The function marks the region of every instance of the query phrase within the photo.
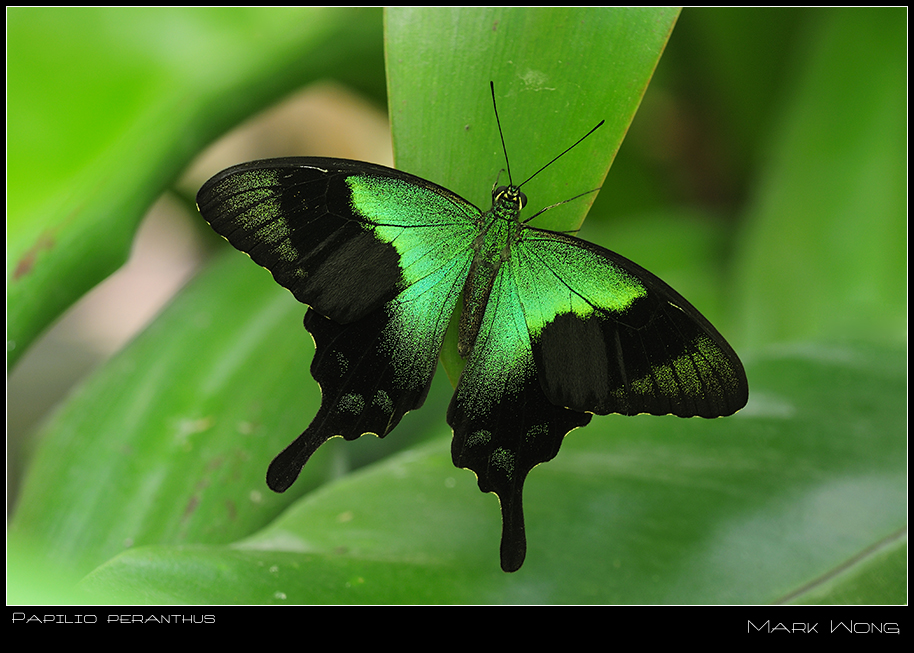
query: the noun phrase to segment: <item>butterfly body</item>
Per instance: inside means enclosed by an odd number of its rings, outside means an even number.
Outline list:
[[[523,206],[523,195],[512,187],[500,187],[493,192],[493,207],[480,218],[481,231],[472,244],[473,258],[463,292],[464,305],[460,316],[458,336],[458,353],[465,359],[470,353],[480,328],[496,276],[503,262],[509,260],[512,245],[520,233],[519,213]]]
[[[522,482],[533,467],[554,457],[568,431],[586,425],[594,413],[643,413],[714,417],[732,414],[746,403],[748,387],[740,359],[710,323],[680,295],[648,271],[609,250],[569,235],[535,228],[519,219],[526,198],[515,185],[495,189],[492,208],[484,212],[449,190],[408,173],[368,163],[327,158],[289,158],[250,162],[220,172],[201,188],[197,200],[201,212],[215,230],[265,268],[309,308],[303,322],[317,344],[311,370],[322,391],[322,404],[310,427],[271,463],[266,480],[274,491],[287,490],[314,451],[332,436],[354,439],[368,432],[385,437],[407,412],[423,405],[452,313],[463,296],[457,347],[466,362],[446,417],[454,432],[452,455],[455,465],[474,470],[481,490],[498,494],[503,514],[502,568],[512,572],[522,565],[526,549],[522,505]]]

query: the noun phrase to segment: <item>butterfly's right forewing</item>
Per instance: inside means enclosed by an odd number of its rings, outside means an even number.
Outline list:
[[[380,166],[334,159],[294,158],[247,163],[228,170],[206,183],[198,195],[198,207],[216,231],[271,272],[278,282],[311,307],[304,321],[318,348],[310,371],[322,390],[322,406],[309,428],[272,462],[267,483],[278,492],[290,486],[311,454],[324,442],[337,434],[352,440],[367,432],[384,437],[407,412],[421,406],[427,394],[450,318],[469,271],[472,242],[479,230],[479,210],[452,192],[408,174]]]

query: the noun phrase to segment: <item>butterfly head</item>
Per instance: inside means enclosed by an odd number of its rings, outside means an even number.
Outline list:
[[[493,190],[493,206],[500,204],[513,205],[518,212],[526,206],[527,202],[527,198],[525,194],[520,191],[519,187],[511,185],[512,186],[499,186]]]

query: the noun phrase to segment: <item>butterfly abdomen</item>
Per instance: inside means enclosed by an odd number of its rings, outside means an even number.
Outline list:
[[[462,358],[468,357],[477,338],[489,301],[494,283],[502,264],[510,258],[511,247],[521,230],[519,215],[526,198],[515,187],[500,187],[493,192],[493,207],[482,216],[484,225],[481,232],[471,245],[474,251],[472,263],[463,291],[463,310],[460,317],[458,340],[458,351]]]

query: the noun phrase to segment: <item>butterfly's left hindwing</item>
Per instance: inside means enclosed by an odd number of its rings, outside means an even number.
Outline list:
[[[472,241],[478,233],[479,210],[453,193],[421,179],[381,166],[335,159],[291,158],[249,163],[224,171],[205,184],[197,196],[199,209],[216,231],[267,269],[302,302],[311,306],[304,323],[315,339],[317,350],[311,369],[323,392],[319,414],[305,432],[273,461],[268,472],[268,485],[279,492],[290,486],[311,454],[324,442],[337,434],[352,440],[367,432],[384,437],[406,413],[422,405],[436,366],[448,322],[469,271]]]

